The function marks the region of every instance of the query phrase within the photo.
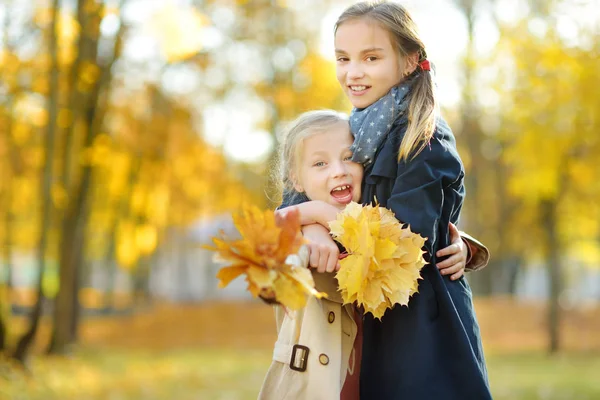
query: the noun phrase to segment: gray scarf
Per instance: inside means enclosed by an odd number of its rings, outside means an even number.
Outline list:
[[[384,96],[374,103],[367,107],[362,109],[354,108],[350,115],[350,126],[355,139],[351,149],[353,153],[352,161],[363,164],[365,167],[372,163],[375,153],[386,137],[396,119],[405,113],[408,107],[408,94],[410,91],[414,80],[409,78],[393,88]]]

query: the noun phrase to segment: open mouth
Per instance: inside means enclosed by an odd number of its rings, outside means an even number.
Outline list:
[[[359,95],[364,94],[367,90],[371,88],[371,86],[363,85],[348,85],[348,87],[353,95]]]
[[[352,198],[353,191],[351,185],[340,185],[331,190],[330,194],[338,203],[343,204],[347,204],[351,202]]]

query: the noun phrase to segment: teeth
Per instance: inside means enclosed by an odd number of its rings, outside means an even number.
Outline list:
[[[351,90],[356,91],[361,91],[366,89],[366,86],[350,86]]]
[[[334,189],[332,190],[335,191],[341,191],[347,189],[349,189],[349,186],[345,185],[346,186],[341,186]]]

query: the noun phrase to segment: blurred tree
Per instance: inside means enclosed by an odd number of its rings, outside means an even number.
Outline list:
[[[109,88],[112,77],[112,67],[120,52],[123,23],[115,37],[111,52],[103,57],[98,53],[100,40],[100,26],[106,5],[88,0],[79,0],[77,6],[77,20],[80,30],[77,42],[77,55],[72,67],[70,86],[70,101],[69,108],[70,122],[64,149],[66,167],[63,174],[68,199],[62,223],[62,235],[60,245],[60,260],[59,289],[55,299],[53,332],[49,352],[64,352],[66,346],[76,340],[79,307],[78,298],[80,283],[80,276],[84,258],[85,238],[93,164],[87,160],[83,165],[77,164],[74,174],[70,169],[70,159],[92,147],[103,126],[104,118],[108,104]],[[80,143],[81,148],[74,147]],[[68,175],[73,173],[73,179]]]
[[[582,34],[578,45],[569,44],[554,29],[556,21],[549,17],[546,21],[549,29],[542,35],[532,33],[526,20],[512,27],[503,27],[496,62],[502,65],[498,85],[503,91],[501,136],[505,149],[502,160],[508,169],[507,185],[509,196],[518,200],[521,206],[515,219],[503,225],[507,234],[514,235],[527,244],[529,258],[541,258],[547,266],[550,285],[548,322],[549,332],[549,352],[557,352],[560,347],[560,302],[565,280],[565,266],[575,262],[592,262],[597,264],[600,260],[589,258],[589,243],[597,249],[597,239],[600,226],[598,218],[598,206],[597,200],[600,196],[600,184],[593,177],[600,173],[600,139],[596,133],[600,127],[600,99],[594,89],[600,82],[600,64],[598,56],[600,41],[597,34]]]
[[[27,350],[34,339],[42,312],[42,306],[44,298],[44,276],[46,269],[46,254],[51,225],[51,216],[53,205],[51,198],[52,182],[53,178],[55,129],[55,123],[58,110],[59,77],[57,27],[59,8],[59,0],[54,0],[52,4],[52,10],[48,36],[48,42],[50,61],[50,67],[48,71],[48,77],[50,84],[50,92],[47,106],[49,117],[44,144],[44,166],[41,178],[41,195],[39,241],[37,251],[37,259],[39,272],[37,282],[37,298],[30,317],[30,325],[28,329],[18,342],[14,354],[14,358],[24,364]]]

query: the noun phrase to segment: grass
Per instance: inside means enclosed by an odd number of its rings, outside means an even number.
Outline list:
[[[169,399],[188,400],[246,400],[255,399],[263,377],[270,362],[269,350],[210,349],[195,348],[167,351],[152,351],[105,349],[85,349],[78,352],[75,358],[49,358],[37,357],[30,363],[34,378],[29,378],[15,370],[5,370],[0,380],[0,399],[13,400],[127,400],[131,399],[148,400]],[[600,398],[600,382],[597,378],[600,370],[600,356],[569,354],[550,358],[537,352],[528,354],[494,355],[487,358],[494,399],[499,400],[539,399],[546,400],[590,400]]]
[[[72,357],[50,357],[35,355],[30,362],[31,377],[0,360],[0,400],[128,400],[132,399],[147,400],[238,400],[255,399],[270,361],[271,350],[275,337],[271,310],[260,303],[217,303],[211,304],[179,306],[158,305],[152,310],[127,317],[97,318],[84,321],[81,332],[81,345]],[[491,385],[495,400],[583,400],[600,398],[600,342],[598,308],[571,310],[566,314],[562,329],[564,352],[551,358],[545,354],[544,314],[542,305],[516,303],[505,298],[478,302],[476,306],[483,333]],[[49,326],[44,322],[36,346],[36,352],[40,353],[48,340]],[[23,320],[17,319],[11,322],[12,331],[24,329]]]
[[[255,399],[270,358],[268,352],[255,350],[245,351],[198,349],[177,350],[168,352],[87,349],[80,351],[75,358],[36,358],[30,366],[34,378],[30,378],[12,369],[0,379],[0,400],[81,400],[178,399],[184,400],[209,399],[221,400],[232,399]]]

